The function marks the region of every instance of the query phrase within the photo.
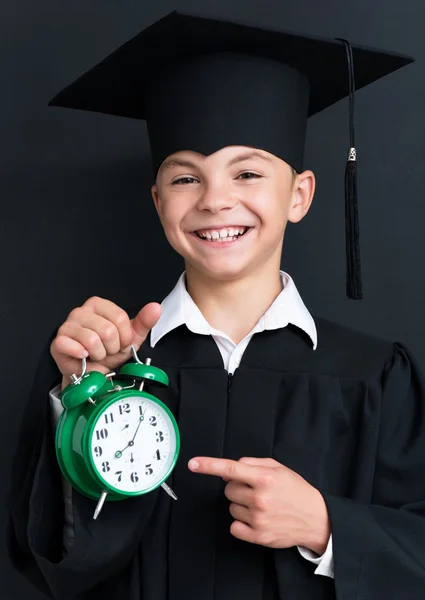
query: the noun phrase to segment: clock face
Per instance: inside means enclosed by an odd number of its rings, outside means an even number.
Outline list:
[[[178,442],[175,428],[168,409],[147,397],[135,396],[125,396],[110,405],[99,415],[94,423],[89,443],[93,466],[101,479],[113,490],[125,494],[140,494],[154,489],[166,479],[173,468],[178,450]]]

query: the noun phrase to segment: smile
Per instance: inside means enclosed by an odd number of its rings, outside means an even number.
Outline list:
[[[218,229],[204,229],[194,232],[197,237],[203,240],[210,242],[218,242],[220,243],[234,241],[240,237],[246,234],[250,227],[242,226],[234,226],[226,228]]]

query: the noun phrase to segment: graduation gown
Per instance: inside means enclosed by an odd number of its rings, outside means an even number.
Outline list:
[[[98,521],[91,520],[96,503],[74,491],[75,540],[67,556],[62,554],[63,503],[60,472],[55,457],[48,393],[60,378],[47,345],[25,410],[13,465],[9,501],[8,549],[15,568],[50,597],[60,600],[306,600],[385,600],[389,598],[421,600],[425,597],[425,382],[417,363],[403,344],[381,340],[317,317],[319,348],[314,352],[309,337],[295,326],[254,334],[232,378],[226,371],[213,337],[193,334],[183,325],[166,335],[152,350],[146,341],[138,353],[142,360],[148,356],[169,375],[170,387],[152,390],[176,415],[181,434],[181,454],[169,482],[180,499],[172,501],[161,488],[146,496],[105,504]],[[272,457],[301,475],[322,493],[329,513],[333,538],[335,579],[313,574],[316,566],[302,558],[296,547],[275,550],[237,540],[229,532],[231,521],[222,479],[189,472],[186,462],[196,454],[237,459],[243,456]]]

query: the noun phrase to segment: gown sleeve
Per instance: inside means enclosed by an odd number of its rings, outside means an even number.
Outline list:
[[[406,347],[400,343],[395,343],[392,359],[385,365],[382,380],[375,385],[381,386],[381,409],[371,502],[368,504],[322,492],[330,518],[333,542],[335,587],[338,600],[350,600],[354,598],[365,600],[386,600],[390,598],[405,598],[411,600],[422,600],[425,596],[425,381],[419,366]]]
[[[106,503],[98,520],[92,519],[96,501],[73,491],[72,500],[74,527],[74,541],[66,553],[63,549],[64,505],[61,473],[56,458],[54,440],[52,433],[49,391],[60,382],[61,376],[50,354],[50,345],[53,335],[42,354],[30,395],[25,406],[12,465],[12,472],[7,499],[9,515],[7,533],[7,543],[8,553],[14,567],[37,588],[51,598],[63,600],[89,600],[129,597],[128,588],[134,575],[138,546],[145,526],[152,513],[157,496],[156,491],[141,497]]]
[[[72,501],[72,488],[70,484],[62,474],[62,484],[64,508],[64,519],[63,542],[63,550],[65,553],[69,551],[74,539],[74,523]],[[64,410],[60,400],[61,389],[61,385],[58,385],[49,392],[52,428],[52,436],[55,436],[55,432],[61,415]]]

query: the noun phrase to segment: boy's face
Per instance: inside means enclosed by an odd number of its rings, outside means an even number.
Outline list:
[[[156,208],[169,243],[185,259],[186,267],[202,272],[207,277],[218,280],[230,280],[247,275],[261,268],[279,268],[284,234],[287,222],[299,222],[308,211],[314,194],[314,175],[309,171],[294,176],[291,166],[268,152],[244,146],[228,146],[208,156],[191,151],[180,151],[168,157],[161,165],[152,193]],[[226,242],[215,241],[219,235]]]

